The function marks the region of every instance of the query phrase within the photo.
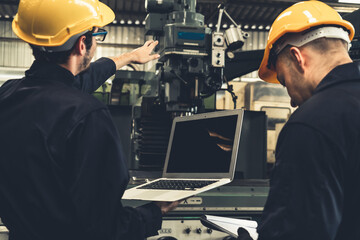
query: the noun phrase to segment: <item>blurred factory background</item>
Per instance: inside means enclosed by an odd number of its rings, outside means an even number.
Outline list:
[[[206,25],[212,29],[216,26],[218,18],[218,5],[223,3],[227,12],[242,29],[250,34],[240,51],[244,51],[264,49],[271,24],[278,14],[291,5],[300,1],[290,0],[230,0],[226,1],[212,0],[197,0],[196,5],[196,11],[204,16]],[[239,77],[230,80],[237,98],[237,108],[245,108],[249,110],[261,110],[267,112],[268,117],[283,119],[269,125],[267,148],[267,162],[274,162],[273,152],[276,144],[276,137],[282,124],[292,111],[286,91],[283,87],[258,81],[257,70]],[[144,0],[134,0],[130,1],[120,0],[102,0],[106,4],[114,10],[116,17],[113,23],[106,27],[109,33],[105,42],[99,44],[94,59],[95,60],[103,56],[114,56],[129,51],[142,45],[146,39],[145,34],[145,20],[146,14]],[[22,77],[25,71],[31,64],[33,60],[30,47],[15,36],[11,29],[11,20],[16,13],[19,0],[0,0],[0,85],[8,79]],[[343,1],[330,0],[323,1],[336,9],[343,16],[358,9],[360,4]],[[233,101],[229,92],[219,91],[216,97],[216,109],[233,109]],[[134,104],[136,100],[136,94],[131,93],[137,90],[133,83],[123,88],[123,103]],[[135,70],[150,71],[154,66],[154,62],[149,64],[135,66]],[[228,28],[233,24],[229,19],[224,17],[221,26],[222,31]],[[123,69],[133,69],[134,65]]]

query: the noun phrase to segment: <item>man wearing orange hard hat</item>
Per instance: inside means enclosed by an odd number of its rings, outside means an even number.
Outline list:
[[[162,214],[175,208],[178,203],[153,202],[136,208],[124,207],[120,201],[129,181],[129,176],[119,136],[106,106],[89,94],[95,90],[119,68],[132,62],[143,63],[158,58],[158,54],[150,54],[158,42],[150,41],[134,51],[111,58],[102,58],[90,64],[97,45],[96,41],[104,41],[107,32],[102,27],[112,22],[115,16],[111,9],[97,0],[20,0],[18,12],[13,21],[12,28],[16,35],[31,46],[35,60],[23,79],[8,80],[0,89],[0,217],[8,229],[11,240],[77,240],[106,239],[121,240],[142,239],[155,234],[161,228]]]
[[[351,23],[344,20],[333,8],[319,1],[308,1],[295,4],[287,9],[278,16],[271,27],[263,59],[259,71],[260,78],[269,83],[279,83],[286,87],[293,106],[299,107],[291,116],[279,135],[276,150],[276,162],[271,177],[269,194],[258,229],[259,240],[327,239],[337,240],[360,239],[360,190],[357,185],[360,181],[360,64],[351,60],[348,53],[350,42],[354,36],[354,29]]]

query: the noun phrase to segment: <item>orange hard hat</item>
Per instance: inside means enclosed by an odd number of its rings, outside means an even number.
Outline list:
[[[320,1],[307,1],[305,2],[300,2],[293,5],[282,12],[275,20],[270,29],[267,43],[265,49],[264,55],[258,72],[260,78],[265,81],[271,83],[278,83],[277,76],[275,69],[269,62],[269,58],[270,52],[273,48],[277,40],[278,40],[287,33],[299,33],[314,27],[330,25],[333,26],[338,26],[342,27],[348,31],[350,41],[354,38],[355,31],[353,26],[350,22],[343,20],[341,16],[331,7]]]

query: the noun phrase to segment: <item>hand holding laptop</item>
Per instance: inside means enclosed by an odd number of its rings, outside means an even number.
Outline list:
[[[174,210],[183,200],[177,200],[179,201],[169,202],[159,201],[155,201],[154,204],[155,204],[160,208],[163,215],[170,211]]]

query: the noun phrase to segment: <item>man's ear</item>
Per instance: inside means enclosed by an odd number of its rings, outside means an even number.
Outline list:
[[[290,54],[291,58],[293,61],[295,66],[298,70],[299,72],[303,73],[305,69],[305,60],[304,56],[299,48],[295,47],[291,47],[290,50]]]
[[[86,46],[85,42],[84,42],[86,38],[85,36],[81,36],[77,41],[75,45],[75,49],[74,49],[76,54],[83,56],[85,55],[87,50],[86,51]]]

